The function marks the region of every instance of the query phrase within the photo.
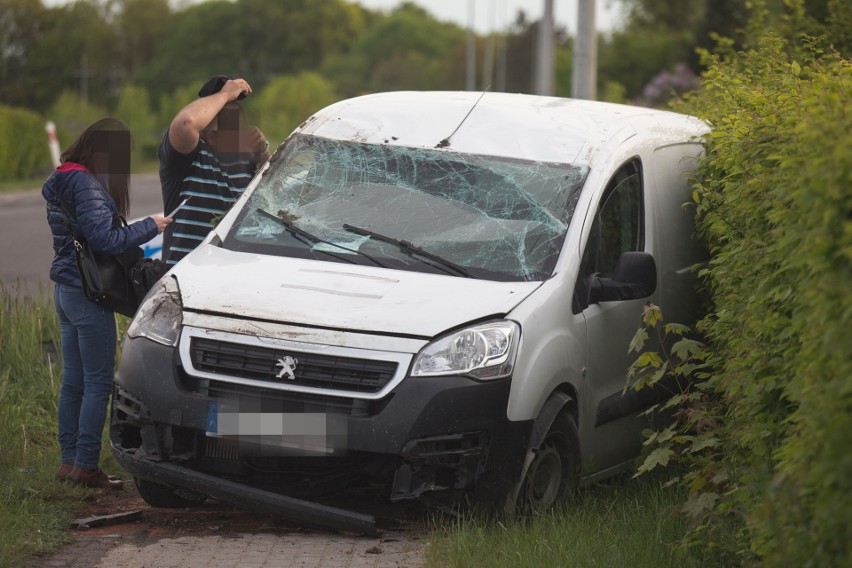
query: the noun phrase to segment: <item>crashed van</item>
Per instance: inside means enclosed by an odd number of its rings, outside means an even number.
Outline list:
[[[696,118],[646,108],[518,94],[454,92],[400,92],[369,95],[339,102],[316,113],[284,141],[241,198],[202,243],[153,288],[128,328],[117,373],[111,424],[111,449],[118,462],[134,476],[141,496],[154,506],[182,506],[200,502],[207,495],[313,522],[350,527],[370,519],[312,502],[314,496],[366,481],[384,487],[390,500],[462,495],[506,509],[545,509],[558,502],[575,483],[606,477],[629,466],[641,449],[642,412],[671,392],[625,389],[629,345],[646,302],[661,305],[671,321],[688,322],[694,316],[693,266],[702,256],[693,239],[687,174],[696,164],[708,126]]]

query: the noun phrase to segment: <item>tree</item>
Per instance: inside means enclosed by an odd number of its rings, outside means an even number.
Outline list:
[[[46,11],[39,0],[0,0],[0,101],[13,105],[29,106],[27,101],[32,95],[30,90],[36,81],[30,67],[32,50],[36,49],[45,31]]]
[[[75,89],[81,98],[105,106],[111,106],[118,95],[122,81],[122,74],[117,56],[115,32],[106,21],[103,7],[90,0],[80,0],[71,4],[56,7],[46,12],[44,21],[45,29],[36,48],[32,50],[26,74],[28,78],[27,89],[32,95],[26,104],[32,108],[43,109],[50,105],[61,91]]]
[[[364,29],[363,11],[355,5],[336,0],[280,0],[273,2],[266,0],[239,0],[244,38],[244,43],[250,55],[247,59],[249,80],[259,86],[277,75],[317,69],[328,55],[347,50]]]
[[[121,48],[121,61],[125,79],[132,82],[136,79],[137,72],[152,59],[159,44],[163,39],[173,16],[167,0],[116,0],[119,13],[115,22],[118,42]]]
[[[380,18],[358,38],[347,54],[329,58],[323,68],[324,74],[335,79],[342,94],[349,96],[366,92],[405,89],[461,88],[464,82],[463,56],[459,61],[459,53],[463,53],[466,34],[460,27],[438,21],[422,8],[411,3],[404,3],[386,16]]]
[[[140,82],[157,97],[191,81],[203,81],[217,74],[228,74],[238,76],[248,76],[250,51],[246,48],[243,30],[243,14],[239,5],[222,0],[216,0],[192,6],[175,14],[171,19],[164,37],[157,47],[152,58],[138,73]]]

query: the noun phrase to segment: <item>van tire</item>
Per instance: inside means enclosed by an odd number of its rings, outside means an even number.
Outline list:
[[[160,508],[181,508],[192,507],[200,505],[207,500],[207,496],[203,494],[183,489],[175,488],[164,485],[147,480],[134,477],[134,483],[140,496],[149,506]]]
[[[555,418],[538,448],[531,449],[532,458],[521,479],[506,495],[505,511],[509,517],[532,514],[546,511],[563,502],[577,486],[579,469],[579,438],[577,428],[571,415],[563,408]]]

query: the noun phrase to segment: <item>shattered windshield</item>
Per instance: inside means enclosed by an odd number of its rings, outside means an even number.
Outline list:
[[[306,258],[501,281],[543,280],[551,275],[587,172],[586,167],[456,153],[444,150],[411,148],[341,141],[297,134],[281,149],[245,205],[222,245],[227,249],[274,255]]]

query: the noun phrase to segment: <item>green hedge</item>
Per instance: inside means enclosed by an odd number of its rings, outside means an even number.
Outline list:
[[[761,562],[765,566],[852,566],[852,350],[852,97],[852,62],[766,34],[755,48],[745,53],[709,57],[704,90],[680,109],[699,115],[714,126],[695,187],[700,233],[712,251],[712,260],[703,273],[715,307],[700,329],[709,339],[714,374],[706,386],[716,403],[700,427],[714,432],[715,451],[692,455],[691,491],[696,527],[693,535],[721,555],[725,564]]]
[[[45,130],[45,120],[37,113],[26,109],[4,106],[0,105],[0,180],[10,180],[26,178],[51,169],[51,163],[47,136]]]

